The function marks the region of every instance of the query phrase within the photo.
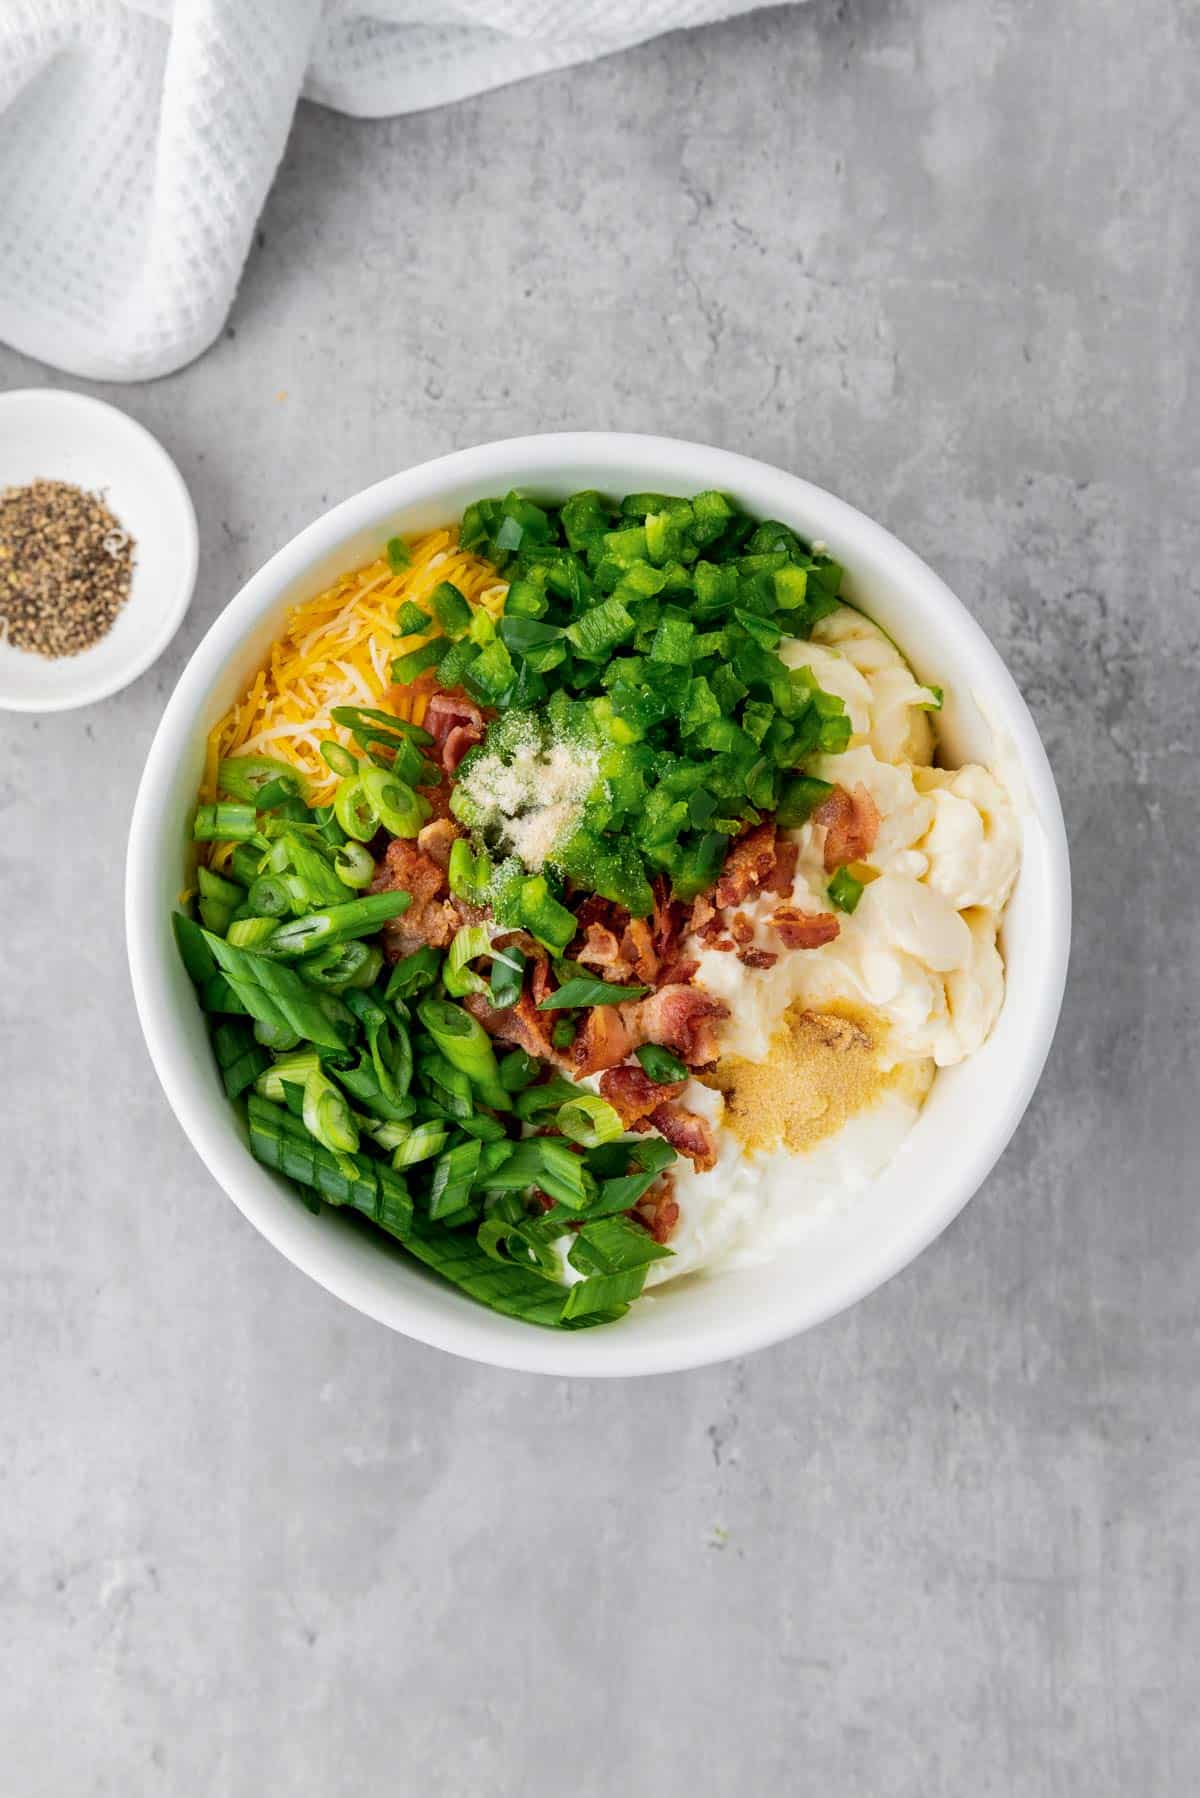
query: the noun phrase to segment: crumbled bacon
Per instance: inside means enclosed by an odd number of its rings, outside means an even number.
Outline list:
[[[464,919],[463,909],[447,898],[448,889],[445,868],[410,841],[396,838],[389,845],[383,862],[371,884],[371,892],[403,891],[410,894],[412,902],[406,912],[381,926],[385,956],[393,962],[426,945],[441,948],[448,944]]]
[[[778,959],[777,954],[767,950],[751,947],[739,951],[738,956],[739,961],[747,967],[759,969],[767,969],[775,965]]]
[[[780,838],[775,845],[775,859],[771,877],[764,885],[764,890],[788,899],[792,893],[799,852],[799,843]]]
[[[455,840],[462,834],[457,824],[448,817],[432,819],[418,833],[416,841],[418,849],[443,869],[448,869],[451,850]]]
[[[599,1083],[600,1094],[617,1112],[625,1128],[629,1129],[648,1116],[665,1101],[677,1098],[685,1086],[682,1081],[665,1084],[654,1082],[638,1065],[614,1066],[602,1074]]]
[[[491,1036],[522,1049],[532,1057],[550,1061],[560,1068],[569,1069],[569,1063],[552,1045],[549,1034],[551,1014],[539,1012],[532,994],[526,989],[515,1006],[500,1009],[494,1008],[484,993],[467,994],[462,1003]]]
[[[631,963],[623,952],[623,946],[612,930],[602,923],[592,922],[586,925],[584,944],[575,950],[573,958],[582,964],[603,970],[615,980],[627,979],[633,971]]]
[[[771,920],[787,948],[795,949],[814,949],[832,941],[839,935],[838,919],[831,913],[805,912],[794,906],[783,906],[776,910]]]
[[[699,969],[699,962],[694,959],[681,959],[671,963],[660,970],[658,983],[662,986],[690,983]]]
[[[707,1171],[716,1164],[717,1152],[707,1120],[670,1100],[660,1103],[645,1121],[656,1130],[676,1149],[691,1160],[698,1171]]]
[[[631,1054],[636,1044],[624,1014],[634,1011],[635,1006],[627,1004],[622,1006],[609,1005],[593,1007],[588,1012],[569,1050],[575,1075],[583,1076],[613,1067]],[[643,1041],[645,1037],[639,1037],[635,1041]]]
[[[668,1170],[643,1197],[630,1214],[647,1229],[657,1243],[665,1245],[676,1227],[680,1214],[680,1207],[674,1196],[674,1175]]]
[[[729,851],[715,889],[715,903],[719,909],[741,904],[751,892],[760,888],[771,877],[775,862],[775,825],[768,821],[755,827],[734,842]]]
[[[483,712],[470,700],[456,694],[438,691],[430,698],[424,723],[432,738],[446,772],[452,774],[470,748],[482,741],[486,729]]]
[[[651,946],[659,962],[668,962],[683,934],[688,910],[682,903],[671,898],[670,884],[665,876],[658,876],[653,883],[653,911],[649,929]]]
[[[633,1045],[650,1042],[674,1049],[689,1066],[701,1066],[716,1059],[719,1050],[714,1026],[729,1015],[728,1006],[701,987],[674,983],[641,1000],[620,1007],[626,1027],[636,1039]]]
[[[658,977],[660,962],[650,924],[644,918],[631,918],[622,934],[620,942],[620,953],[630,973],[642,984],[653,984]]]
[[[824,866],[828,873],[840,866],[865,858],[874,847],[880,823],[880,815],[874,800],[866,787],[860,781],[851,792],[837,785],[815,809],[812,815],[813,822],[825,827]]]
[[[744,946],[753,942],[755,927],[753,922],[744,912],[736,912],[730,923],[729,928],[730,934],[738,945]]]
[[[690,933],[702,936],[715,924],[720,928],[716,909],[709,894],[700,894],[693,902],[688,928]]]

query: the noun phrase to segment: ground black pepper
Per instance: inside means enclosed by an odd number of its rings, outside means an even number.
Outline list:
[[[0,632],[11,645],[54,659],[87,650],[108,632],[130,591],[135,545],[101,497],[64,482],[39,479],[24,487],[13,487],[0,492]]]

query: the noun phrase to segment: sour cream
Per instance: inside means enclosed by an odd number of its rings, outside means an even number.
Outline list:
[[[895,1078],[838,1130],[804,1152],[749,1152],[724,1122],[722,1096],[692,1080],[680,1102],[709,1118],[720,1150],[716,1167],[702,1174],[681,1158],[673,1170],[680,1217],[671,1240],[673,1259],[654,1264],[646,1284],[768,1258],[879,1176],[913,1126],[936,1070],[976,1052],[993,1028],[1004,999],[1004,971],[996,934],[1019,867],[1021,824],[1000,773],[973,764],[953,771],[933,768],[932,689],[920,686],[892,641],[861,613],[843,606],[817,626],[813,642],[784,642],[779,652],[790,667],[808,666],[821,687],[843,699],[854,732],[846,753],[815,759],[813,773],[849,789],[862,784],[879,810],[879,827],[855,912],[838,914],[838,938],[816,949],[789,951],[769,923],[780,896],[762,894],[739,907],[753,927],[754,946],[778,952],[773,967],[758,970],[696,938],[686,948],[700,962],[696,980],[726,1002],[731,1015],[720,1029],[721,1054],[762,1062],[791,1005],[815,1012],[847,1004],[870,1011],[882,1037],[881,1063]],[[809,823],[792,835],[799,850],[791,903],[803,911],[829,912],[823,827]]]

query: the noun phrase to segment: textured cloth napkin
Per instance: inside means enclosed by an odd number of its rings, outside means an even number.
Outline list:
[[[762,0],[325,0],[0,0],[0,337],[24,352],[81,376],[130,381],[168,373],[202,352],[219,333],[234,296],[255,224],[284,148],[300,95],[360,117],[424,109],[643,41],[661,32],[749,11]]]

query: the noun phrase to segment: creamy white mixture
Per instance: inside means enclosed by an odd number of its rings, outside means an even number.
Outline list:
[[[791,666],[809,666],[822,688],[843,698],[855,733],[845,754],[816,759],[811,772],[849,789],[862,782],[881,813],[878,838],[866,864],[873,874],[853,915],[839,913],[839,937],[816,950],[784,950],[767,921],[782,900],[769,894],[739,908],[755,921],[758,945],[780,952],[770,970],[749,969],[732,954],[692,942],[701,964],[696,980],[727,1001],[732,1015],[721,1030],[722,1052],[761,1062],[793,1001],[815,1010],[840,1001],[870,1008],[886,1027],[885,1066],[903,1070],[871,1105],[806,1153],[749,1154],[721,1123],[722,1097],[692,1080],[680,1102],[713,1120],[721,1152],[716,1168],[698,1175],[682,1157],[673,1170],[680,1218],[670,1242],[674,1258],[653,1265],[648,1286],[691,1272],[770,1258],[823,1210],[867,1186],[889,1162],[913,1125],[937,1067],[949,1066],[974,1052],[987,1039],[1004,1001],[1004,968],[995,937],[1019,867],[1021,832],[1013,801],[995,774],[972,764],[951,772],[932,767],[931,691],[919,686],[893,643],[862,614],[843,606],[817,626],[813,642],[786,641],[779,652]],[[823,827],[809,823],[793,835],[801,847],[792,900],[801,909],[827,913]]]

